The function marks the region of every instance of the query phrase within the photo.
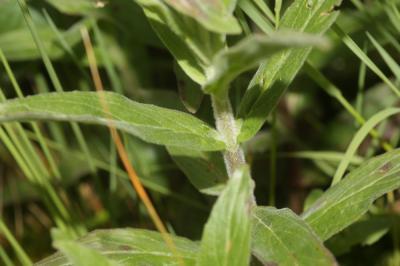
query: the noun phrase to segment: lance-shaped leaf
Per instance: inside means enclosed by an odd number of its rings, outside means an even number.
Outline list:
[[[232,14],[236,6],[237,0],[210,0],[206,1],[202,0],[194,0],[190,1],[186,0],[165,0],[168,4],[172,6],[177,10],[182,13],[193,18],[203,25],[208,30],[220,33],[240,33],[241,29],[239,24]]]
[[[224,191],[222,192],[214,206],[208,221],[205,226],[201,242],[200,252],[197,265],[203,266],[223,266],[227,265],[234,266],[247,266],[250,258],[251,213],[253,201],[252,190],[252,182],[247,166],[237,170],[229,181]]]
[[[228,178],[223,158],[222,153],[218,152],[205,152],[179,147],[166,147],[175,162],[185,174],[190,181],[197,189],[203,193],[213,195],[218,195],[223,189]]]
[[[239,141],[243,142],[254,136],[261,127],[267,118],[269,113],[275,106],[307,58],[312,48],[303,48],[301,49],[292,49],[283,51],[273,56],[264,64],[260,68],[252,80],[240,106],[239,113],[239,117],[244,120],[239,137]],[[295,0],[287,10],[282,19],[279,28],[299,32],[306,32],[321,35],[328,29],[336,19],[338,12],[332,11],[336,5],[340,4],[341,0],[323,0],[319,1],[301,0]]]
[[[360,220],[356,222],[341,232],[331,238],[325,243],[328,248],[337,256],[342,255],[351,251],[354,246],[359,245],[364,246],[371,245],[378,241],[390,231],[391,226],[397,223],[398,225],[400,222],[400,216],[393,214],[384,214],[382,215],[373,215]]]
[[[215,57],[212,64],[207,71],[208,76],[207,81],[203,88],[206,93],[221,93],[221,91],[227,90],[231,82],[240,74],[255,67],[264,60],[281,51],[288,48],[311,46],[321,46],[323,47],[327,45],[326,41],[321,37],[315,36],[308,34],[282,32],[284,33],[276,33],[270,36],[256,35],[248,37],[236,45],[226,50],[219,52]]]
[[[109,92],[105,92],[101,94],[94,92],[66,92],[64,93],[52,93],[33,96],[22,99],[11,100],[0,104],[0,122],[13,121],[44,120],[71,121],[105,125],[112,125],[117,128],[132,134],[147,142],[164,145],[188,147],[200,150],[219,150],[224,149],[225,145],[220,139],[219,133],[200,120],[188,114],[173,110],[152,105],[135,102],[121,95]]]
[[[89,13],[93,13],[96,9],[97,8],[103,7],[104,3],[104,2],[93,0],[76,0],[72,1],[56,0],[46,0],[48,3],[52,5],[60,11],[60,12],[71,15],[85,15]]]
[[[113,265],[150,265],[154,266],[171,265],[181,261],[187,266],[194,265],[198,251],[198,245],[190,240],[184,238],[171,236],[176,250],[172,252],[170,247],[166,245],[162,237],[159,233],[146,230],[136,229],[112,229],[110,230],[97,230],[78,240],[79,245],[85,248],[84,252],[88,257],[87,263],[92,262],[88,259],[103,255],[107,256],[107,262]],[[77,260],[82,261],[81,254],[75,254],[71,253],[75,248],[69,240],[65,245],[65,241],[61,241],[55,245],[60,248],[63,253],[58,252],[36,264],[42,266],[70,265]],[[102,258],[100,262],[106,263]]]
[[[25,27],[21,27],[6,32],[0,33],[0,48],[8,59],[13,61],[32,60],[40,58],[40,54],[32,38],[30,31]],[[65,50],[59,45],[59,41],[55,32],[47,25],[42,25],[39,23],[40,27],[38,31],[39,37],[43,40],[43,44],[51,59],[57,59],[61,57],[65,54]],[[81,41],[80,28],[86,25],[90,27],[87,20],[81,20],[65,31],[60,33],[68,45],[72,47]],[[33,17],[35,20],[42,19],[40,15],[34,12],[32,12]],[[0,12],[2,12],[1,7]]]
[[[308,224],[290,210],[284,209],[279,210],[272,207],[257,207],[253,214],[252,247],[253,254],[265,265],[272,265],[289,266],[296,265],[300,266],[317,265],[336,265],[336,261],[330,252],[324,246],[322,242],[319,238],[313,231]]]
[[[205,80],[205,76],[204,69],[210,62],[212,58],[218,51],[224,47],[224,36],[214,33],[208,31],[199,24],[196,20],[179,13],[162,1],[156,0],[135,0],[143,9],[145,14],[156,33],[168,49],[173,54],[179,65],[189,77],[199,84],[203,84]]]
[[[400,187],[400,150],[396,150],[373,158],[365,162],[358,168],[354,170],[349,174],[340,182],[326,191],[315,203],[311,205],[308,209],[302,216],[304,220],[308,223],[322,240],[327,240],[332,236],[356,221],[366,212],[374,200],[388,192]]]
[[[55,247],[61,251],[66,257],[71,264],[75,266],[107,266],[118,265],[112,261],[108,259],[106,255],[102,255],[99,251],[91,249],[79,243],[71,241],[56,241]]]

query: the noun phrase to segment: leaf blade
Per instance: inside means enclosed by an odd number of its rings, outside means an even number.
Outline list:
[[[167,3],[178,11],[197,20],[201,24],[210,31],[221,33],[227,33],[236,34],[242,32],[239,24],[232,14],[235,8],[237,0],[213,1],[207,1],[197,0],[193,1],[179,0],[166,0]]]
[[[197,265],[201,266],[216,265],[214,266],[225,265],[240,266],[248,265],[250,256],[251,213],[252,195],[252,185],[248,167],[243,167],[234,173],[233,177],[229,181],[226,188],[219,197],[213,208],[212,212],[203,232],[202,240]]]
[[[302,214],[302,218],[310,225],[322,240],[326,240],[349,225],[358,220],[368,209],[374,200],[386,193],[400,187],[400,150],[394,150],[366,161],[358,168],[351,172],[341,182],[327,190],[306,212]]]
[[[90,233],[84,237],[78,240],[79,244],[90,250],[107,256],[108,260],[118,265],[150,265],[161,266],[176,263],[177,259],[176,255],[169,250],[162,237],[158,232],[140,229],[110,229],[108,230],[97,230]],[[178,253],[181,257],[186,265],[195,265],[195,261],[198,251],[198,245],[188,239],[174,236],[173,239]],[[65,265],[69,260],[67,257],[59,252],[58,252],[37,263],[37,265],[42,266]]]
[[[311,48],[303,48],[301,49],[292,49],[278,53],[261,66],[253,78],[243,99],[240,105],[239,112],[239,118],[243,120],[242,128],[238,140],[243,142],[251,138],[260,129],[264,122],[300,69],[311,51]],[[338,16],[338,12],[332,11],[335,6],[340,4],[341,0],[332,0],[316,1],[310,6],[309,1],[305,0],[296,0],[286,11],[280,23],[280,29],[285,29],[295,31],[317,34],[322,34],[329,29]]]
[[[224,50],[220,52],[214,57],[212,65],[208,68],[209,75],[206,83],[203,89],[206,93],[223,93],[223,91],[228,90],[229,83],[240,74],[257,66],[262,61],[285,49],[296,47],[313,46],[318,46],[323,47],[327,45],[323,38],[305,34],[281,32],[269,36],[257,35],[253,35],[246,38],[242,41],[227,50]]]
[[[281,265],[336,265],[335,259],[323,245],[322,241],[318,238],[309,226],[303,220],[288,209],[276,209],[272,207],[257,207],[253,214],[252,252],[263,264],[275,263]]]
[[[210,152],[207,153],[179,147],[166,147],[173,160],[185,174],[189,180],[200,192],[211,195],[219,195],[226,184],[228,178],[224,163],[222,153]]]
[[[109,125],[110,122],[118,129],[128,132],[148,142],[163,145],[190,147],[201,150],[215,150],[224,149],[225,145],[219,138],[219,133],[200,120],[185,113],[169,109],[151,105],[134,102],[119,94],[108,92],[103,92],[104,104],[108,106],[109,113],[105,112],[99,95],[95,92],[77,92],[70,92],[42,94],[21,99],[8,101],[4,103],[0,104],[0,121],[7,121],[46,120],[69,121],[83,122],[104,125]]]

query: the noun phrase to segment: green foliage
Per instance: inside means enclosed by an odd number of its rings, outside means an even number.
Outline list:
[[[11,101],[1,104],[0,109],[0,121],[48,120],[69,121],[82,122],[105,125],[110,124],[118,128],[134,135],[148,142],[164,145],[190,147],[194,149],[205,150],[219,150],[224,148],[224,144],[217,132],[201,121],[184,113],[155,106],[143,104],[131,101],[124,97],[118,94],[107,92],[101,95],[91,92],[68,92],[62,93],[44,94]],[[104,110],[104,106],[107,106],[108,110]]]
[[[252,251],[256,258],[260,260],[263,264],[269,264],[274,263],[280,265],[337,265],[333,255],[323,245],[320,239],[309,226],[305,221],[288,209],[283,209],[279,210],[271,207],[257,207],[253,214]]]
[[[188,16],[192,17],[198,21],[206,28],[211,31],[222,33],[240,33],[241,30],[237,21],[232,15],[236,5],[237,0],[211,1],[206,1],[206,2],[199,0],[188,2],[184,0],[180,0],[176,1],[172,0],[166,0],[167,3],[172,6],[177,10]]]
[[[96,1],[92,0],[76,0],[72,1],[54,0],[47,0],[48,3],[52,5],[59,10],[64,13],[72,15],[79,15],[86,14],[92,12],[96,9]],[[101,2],[97,2],[98,5],[101,5]]]
[[[262,0],[112,0],[46,0],[40,1],[0,0],[0,60],[4,69],[0,70],[0,237],[0,264],[45,265],[273,265],[400,265],[400,237],[399,214],[400,163],[399,92],[400,66],[396,60],[400,54],[400,0],[363,1],[319,0],[266,1]],[[121,135],[118,139],[110,127],[115,127]],[[58,252],[45,258],[51,252],[51,244]],[[122,227],[144,228],[140,229],[115,229]]]
[[[228,178],[225,167],[222,155],[215,152],[211,153],[207,153],[190,149],[179,147],[173,147],[169,146],[167,149],[173,159],[185,174],[193,185],[201,192],[212,195],[218,195],[222,190]]]
[[[202,84],[205,80],[205,68],[216,52],[223,48],[224,44],[224,36],[214,33],[209,32],[198,24],[198,22],[190,18],[179,14],[161,1],[155,0],[138,0],[137,2],[142,6],[146,16],[148,17],[150,23],[160,38],[176,59],[181,68],[197,83]]]
[[[0,11],[3,15],[0,21],[3,25],[13,25],[10,27],[5,27],[0,30],[0,49],[2,50],[9,60],[16,60],[20,61],[25,60],[32,60],[40,58],[40,54],[33,40],[29,29],[24,26],[24,18],[18,11],[18,5],[13,1],[7,1],[0,3]],[[57,44],[57,35],[45,21],[44,17],[38,12],[32,11],[33,20],[40,26],[38,33],[39,37],[43,40],[43,44],[51,59],[58,59],[64,55],[65,51]],[[84,26],[88,22],[83,20],[76,23],[66,30],[60,31],[63,38],[69,46],[73,46],[80,42],[80,27]],[[5,19],[12,17],[11,23]]]
[[[58,265],[62,265],[70,262],[74,265],[95,265],[95,263],[102,265],[167,265],[172,263],[176,263],[177,259],[176,255],[170,251],[169,247],[164,242],[160,234],[152,231],[135,229],[114,229],[110,230],[98,230],[91,233],[80,239],[76,242],[63,240],[55,242],[55,246],[61,251],[37,263],[37,265],[49,266]],[[182,258],[185,265],[195,265],[195,261],[198,251],[198,245],[188,239],[177,237],[173,238],[176,248],[176,253]]]
[[[244,120],[239,138],[240,141],[246,141],[256,134],[263,124],[267,117],[298,72],[311,51],[311,47],[301,49],[293,49],[279,53],[262,65],[252,80],[246,93],[240,104],[239,117]],[[311,1],[305,0],[298,0],[293,3],[285,13],[280,23],[280,29],[304,32],[318,34],[322,34],[329,29],[338,16],[338,12],[331,12],[334,6],[340,3],[340,0]]]
[[[219,197],[213,208],[209,219],[204,228],[198,261],[197,265],[248,265],[250,257],[251,214],[254,202],[252,193],[253,187],[248,168],[242,168],[236,171]]]
[[[208,78],[206,83],[204,86],[204,91],[208,93],[219,94],[227,90],[229,85],[238,75],[247,70],[253,68],[266,59],[279,52],[285,49],[290,48],[309,46],[316,46],[318,45],[323,47],[324,43],[322,38],[315,37],[311,35],[291,33],[281,33],[266,37],[261,35],[257,35],[248,37],[233,47],[216,54],[211,65],[207,70],[208,74]]]
[[[321,239],[326,240],[343,229],[359,219],[368,209],[373,201],[385,193],[392,191],[400,186],[400,170],[399,166],[400,154],[400,150],[395,150],[369,160],[363,163],[360,167],[353,171],[340,182],[329,189],[316,201],[314,202],[302,216],[305,221],[309,224]]]

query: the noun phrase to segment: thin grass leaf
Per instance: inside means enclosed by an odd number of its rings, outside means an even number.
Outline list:
[[[350,158],[354,156],[359,146],[368,134],[376,125],[390,116],[400,113],[400,108],[390,108],[383,110],[370,118],[357,132],[354,136],[350,144],[349,145],[345,154],[337,169],[332,181],[332,186],[338,183],[342,178],[350,162]]]
[[[2,246],[0,246],[0,257],[3,262],[5,266],[14,266],[14,264],[11,259],[7,254]]]
[[[56,178],[60,179],[61,175],[56,164],[55,160],[49,150],[44,140],[44,138],[39,127],[36,123],[31,123],[31,126],[38,137],[39,142],[52,171]],[[23,98],[24,96],[20,87],[2,51],[0,47],[0,58],[3,63],[4,68],[5,67],[7,74],[9,77],[14,89],[19,98]],[[0,99],[3,100],[5,99]]]
[[[278,28],[279,26],[280,20],[280,16],[282,5],[282,0],[275,0],[275,4],[274,8],[275,14],[275,23]]]
[[[387,65],[391,70],[396,77],[397,80],[400,80],[400,67],[398,63],[395,60],[379,43],[368,31],[366,34],[370,40],[381,56],[384,60]]]
[[[271,22],[274,22],[275,20],[275,16],[272,11],[269,7],[265,1],[261,0],[253,0],[253,1],[257,6]],[[243,2],[247,2],[245,1],[240,1]],[[281,0],[277,0],[279,1]]]
[[[40,53],[37,48],[28,29],[24,28],[19,28],[8,32],[0,34],[0,47],[9,60],[13,61],[34,60],[40,58]],[[42,39],[43,45],[48,52],[48,56],[52,59],[58,59],[65,55],[65,50],[57,44],[57,40],[58,38],[54,31],[47,25],[39,25],[39,28],[37,32],[38,36]],[[64,31],[59,32],[60,35],[70,47],[72,47],[80,42],[79,27],[83,25],[86,21],[79,21],[68,29]]]
[[[168,196],[178,200],[183,203],[188,204],[191,206],[204,210],[204,206],[194,201],[188,197],[175,193],[167,187],[162,185],[151,179],[145,178],[141,178],[141,181],[145,187],[151,190],[160,194]],[[113,170],[113,165],[110,165],[109,161],[95,157],[94,156],[93,161],[96,167],[96,168],[109,172],[115,171],[115,175],[118,177],[118,181],[124,183],[123,187],[132,188],[132,187],[126,184],[129,179],[127,173],[118,167]],[[74,150],[58,142],[55,142],[45,138],[45,140],[48,146],[52,149],[61,153],[64,152],[66,156],[74,157],[80,159],[77,161],[83,164],[85,161],[85,154],[78,150]],[[31,132],[27,132],[30,139],[37,140],[35,136]],[[0,130],[0,139],[2,133]]]
[[[38,51],[39,51],[44,64],[49,75],[51,81],[56,91],[60,92],[64,91],[61,83],[53,66],[47,53],[46,48],[43,43],[39,35],[36,27],[29,10],[25,0],[17,0],[26,23],[28,27],[33,39]],[[91,155],[83,135],[82,131],[76,123],[71,123],[72,130],[81,148],[87,156],[87,160],[91,168],[94,174],[96,170],[91,159]]]
[[[320,238],[325,241],[335,234],[339,232],[359,219],[368,209],[375,200],[384,194],[400,187],[400,150],[395,150],[373,158],[365,162],[359,167],[351,172],[340,182],[326,191],[306,212],[302,214],[302,218],[309,224]]]
[[[399,90],[392,82],[367,55],[363,51],[354,41],[348,34],[346,34],[336,23],[332,28],[335,32],[341,39],[344,44],[361,60],[380,78],[381,78],[384,83],[390,88],[397,97],[400,97],[400,92]]]
[[[365,63],[361,61],[360,64],[360,66],[358,74],[358,87],[356,101],[355,108],[358,113],[362,115],[363,113],[364,94],[365,88],[366,75],[367,71],[366,72],[366,67]],[[363,51],[365,52],[368,48],[367,42],[364,43]]]
[[[0,104],[0,121],[44,120],[67,121],[83,122],[104,125],[111,123],[117,128],[132,134],[148,142],[164,145],[187,147],[206,151],[219,150],[225,149],[225,145],[218,133],[202,121],[182,112],[172,110],[151,105],[143,104],[132,101],[118,94],[110,92],[104,92],[104,97],[106,102],[109,107],[109,113],[103,110],[98,94],[94,92],[78,92],[71,92],[43,94],[10,101]]]
[[[323,75],[321,71],[318,70],[310,64],[306,63],[304,67],[305,72],[307,73],[309,77],[313,79],[321,88],[325,90],[325,92],[336,99],[355,120],[358,124],[363,125],[366,123],[366,119],[351,105],[343,95],[340,89],[333,84]],[[387,151],[394,149],[390,144],[385,141],[382,141],[379,135],[378,131],[372,128],[369,134],[376,140],[380,141],[381,146]]]
[[[299,151],[297,152],[278,153],[280,154],[278,155],[282,157],[297,158],[315,160],[323,160],[335,162],[339,162],[343,159],[344,153],[331,151]],[[364,160],[363,158],[357,155],[355,155],[350,159],[350,163],[353,164],[357,165],[361,164]]]
[[[252,1],[245,1],[241,0],[243,1],[239,1],[238,5],[248,17],[250,17],[253,22],[259,27],[268,33],[273,33],[274,29],[269,20],[266,18]],[[272,20],[270,21],[273,21],[273,16],[272,14]],[[258,1],[256,2],[261,2],[259,1]]]
[[[12,247],[17,256],[18,259],[23,266],[28,266],[32,265],[32,263],[30,259],[24,250],[9,230],[1,217],[0,219],[0,233],[5,237]]]

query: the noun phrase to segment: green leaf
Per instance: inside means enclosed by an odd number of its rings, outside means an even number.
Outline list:
[[[282,33],[276,33],[270,36],[257,35],[253,35],[241,41],[241,42],[227,50],[223,50],[216,55],[211,66],[207,70],[208,76],[207,81],[203,88],[206,93],[221,93],[228,89],[230,83],[240,74],[257,66],[260,62],[285,49],[294,47],[317,46],[323,46],[327,44],[321,37],[317,37],[309,34],[304,34],[284,32]]]
[[[188,111],[192,113],[196,113],[200,106],[203,100],[204,94],[201,89],[200,85],[191,80],[177,64],[174,64],[174,70],[177,80],[177,85],[180,99],[183,104]]]
[[[198,245],[187,239],[179,237],[172,237],[177,251],[178,252],[172,253],[159,233],[147,230],[135,229],[112,229],[110,230],[98,230],[90,233],[84,237],[78,240],[79,246],[86,248],[83,252],[83,256],[90,256],[99,258],[100,254],[106,255],[108,260],[117,265],[145,265],[160,266],[175,264],[179,259],[176,254],[179,254],[186,266],[194,265],[198,251]],[[74,250],[74,246],[68,242],[67,246],[63,243],[59,246],[63,252],[67,253],[67,256],[59,252],[39,262],[37,265],[41,266],[70,265],[75,262],[74,260],[82,259],[81,254],[76,254]],[[99,263],[105,260],[100,259]]]
[[[365,246],[366,245],[371,245],[377,241],[382,237],[388,233],[393,222],[400,222],[400,219],[394,215],[376,215],[361,220],[353,224],[338,234],[329,239],[326,243],[327,247],[337,256],[339,256],[351,251],[352,247],[359,245]]]
[[[346,152],[341,161],[336,171],[332,181],[332,185],[337,184],[342,178],[346,170],[350,163],[351,158],[355,155],[358,148],[369,132],[371,132],[378,123],[386,119],[390,116],[400,113],[400,108],[388,108],[379,112],[370,118],[357,132],[354,136],[348,147]]]
[[[70,241],[57,241],[54,246],[63,253],[74,266],[106,266],[117,265],[111,262],[106,256],[97,251],[84,246],[84,245]]]
[[[322,242],[318,237],[306,223],[289,209],[278,209],[271,207],[257,207],[253,214],[252,251],[255,256],[265,265],[278,265],[283,266],[302,265],[306,266],[311,265],[336,265],[335,259],[332,255],[324,246]]]
[[[116,128],[127,132],[140,138],[145,141],[157,144],[173,146],[189,147],[193,149],[212,151],[213,150],[221,150],[225,148],[225,144],[220,138],[219,133],[200,120],[186,113],[132,101],[121,95],[109,92],[104,92],[101,98],[99,93],[93,92],[65,92],[63,93],[57,93],[43,94],[5,102],[0,104],[0,121],[56,120],[57,121],[70,121],[90,123],[94,124],[107,125],[111,122]],[[103,111],[106,105],[109,112]]]
[[[41,58],[40,54],[33,40],[29,30],[24,24],[24,27],[19,28],[9,31],[0,34],[0,48],[4,53],[8,60],[16,61],[29,60],[35,60]],[[46,50],[50,58],[57,59],[61,57],[65,54],[65,50],[59,44],[56,33],[47,25],[41,25],[38,29],[38,34],[41,39]],[[88,26],[87,20],[81,20],[67,30],[61,33],[63,38],[70,47],[72,47],[81,41],[80,29],[83,25]]]
[[[328,189],[302,216],[305,221],[310,225],[322,240],[326,240],[356,221],[366,212],[374,200],[386,193],[400,187],[400,150],[396,150],[373,158],[365,162],[358,168],[354,170],[336,185]]]
[[[197,265],[202,266],[207,266],[211,265],[216,266],[223,265],[236,266],[234,265],[243,266],[248,265],[250,257],[251,214],[253,201],[252,190],[252,182],[248,167],[243,167],[234,172],[233,176],[229,181],[224,191],[222,192],[214,206],[208,221],[205,226],[203,233],[200,252]]]
[[[304,211],[308,210],[316,200],[322,196],[324,192],[322,189],[313,189],[307,196],[304,203],[304,208],[303,206]]]
[[[143,9],[151,25],[164,44],[173,55],[177,61],[179,65],[189,77],[199,84],[205,83],[205,67],[210,64],[211,59],[218,51],[224,47],[224,36],[209,32],[202,27],[198,22],[191,18],[183,15],[171,8],[162,1],[156,0],[135,0]]]
[[[93,0],[75,0],[71,1],[57,0],[46,0],[48,3],[52,5],[60,11],[60,12],[71,15],[84,15],[90,13],[91,13],[96,10],[97,7],[101,7],[103,6],[96,3],[100,2],[98,3],[102,3],[104,2]]]
[[[175,9],[184,14],[191,17],[196,20],[206,28],[210,31],[213,31],[219,33],[231,33],[233,34],[242,32],[239,24],[232,14],[235,8],[237,0],[222,0],[224,1],[216,0],[207,1],[201,0],[188,1],[186,0],[165,0],[168,4],[174,7]]]
[[[390,88],[397,97],[400,97],[400,91],[396,86],[384,73],[375,63],[372,59],[370,59],[366,53],[357,45],[357,43],[336,24],[332,26],[332,28],[342,41],[359,59],[379,77],[380,77],[385,84]]]
[[[203,193],[213,195],[218,195],[224,189],[227,179],[228,179],[223,158],[221,152],[203,152],[180,147],[167,147],[168,152],[171,154],[172,158],[175,162],[185,174],[189,180],[197,189]]]
[[[256,74],[253,78],[239,108],[239,118],[243,119],[243,123],[239,137],[239,141],[243,142],[254,136],[261,127],[274,107],[306,60],[312,48],[304,48],[300,49],[292,49],[280,52],[272,57],[265,63],[261,66]],[[328,30],[337,17],[338,12],[332,11],[335,5],[340,4],[341,0],[323,0],[319,1],[299,0],[295,0],[285,13],[280,23],[280,29],[317,34],[321,35]]]

